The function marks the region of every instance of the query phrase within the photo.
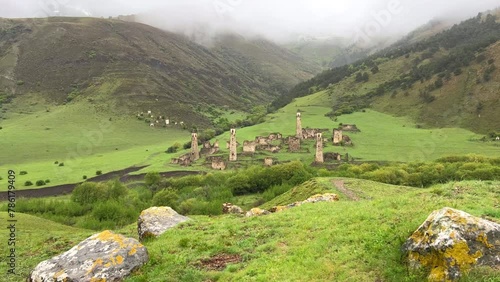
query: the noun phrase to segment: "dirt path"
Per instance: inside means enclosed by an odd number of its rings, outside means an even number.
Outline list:
[[[360,199],[356,194],[355,192],[345,187],[344,182],[343,180],[332,180],[333,185],[342,193],[351,200],[354,201],[359,201]]]

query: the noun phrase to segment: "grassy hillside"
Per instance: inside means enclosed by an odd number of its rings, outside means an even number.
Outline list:
[[[278,213],[260,217],[250,218],[231,216],[192,216],[193,220],[167,232],[159,238],[145,242],[151,261],[126,281],[323,281],[424,281],[424,276],[419,273],[409,273],[400,250],[402,243],[425,219],[432,211],[446,206],[463,210],[474,215],[484,217],[494,221],[500,221],[500,215],[497,210],[500,187],[500,182],[488,182],[472,181],[443,184],[424,189],[420,189],[382,184],[370,181],[342,178],[316,178],[289,191],[273,201],[277,203],[286,203],[298,200],[303,200],[317,192],[331,192],[340,195],[340,202],[308,204]],[[17,251],[21,265],[19,276],[11,277],[11,281],[23,280],[30,270],[41,261],[66,250],[91,234],[91,232],[59,225],[30,216],[18,214],[18,240]],[[498,281],[498,270],[480,270],[472,273],[462,281]],[[132,225],[117,231],[123,234],[137,238],[136,225]],[[227,266],[223,263],[225,259],[232,261]],[[0,270],[5,272],[5,265],[1,265]],[[0,220],[6,220],[3,214]]]
[[[160,30],[146,25],[121,21],[90,18],[50,18],[17,20],[1,19],[0,24],[0,98],[8,100],[31,94],[47,106],[87,102],[102,110],[114,109],[123,113],[135,113],[149,110],[177,119],[182,119],[190,125],[208,125],[207,118],[194,109],[195,105],[207,105],[248,110],[248,105],[263,104],[300,81],[311,76],[318,70],[303,59],[275,45],[261,40],[259,44],[247,40],[231,39],[221,43],[221,48],[210,49],[192,42],[182,36]],[[20,104],[28,110],[34,102]],[[246,65],[242,63],[241,53],[245,53]],[[4,107],[9,113],[11,107]]]
[[[310,80],[296,86],[287,94],[274,101],[272,106],[279,108],[290,102],[293,98],[308,95],[327,88],[329,99],[324,100],[332,106],[331,116],[337,116],[369,107],[389,114],[408,117],[412,120],[428,127],[459,127],[483,134],[500,130],[498,122],[500,114],[496,109],[499,107],[498,90],[500,83],[500,74],[497,69],[500,52],[499,38],[500,22],[491,14],[484,14],[465,21],[449,29],[414,43],[412,37],[419,37],[422,32],[417,32],[408,38],[406,42],[400,42],[365,59],[348,66],[335,68],[324,72]]]
[[[423,190],[349,179],[340,179],[346,189],[360,197],[359,201],[351,201],[330,183],[330,192],[340,193],[342,199],[338,202],[306,205],[279,213],[255,218],[242,218],[227,216],[213,218],[196,217],[194,221],[166,233],[157,240],[146,243],[153,260],[139,273],[126,281],[326,281],[424,281],[423,275],[416,273],[408,273],[400,251],[401,244],[425,219],[431,211],[447,206],[464,210],[477,216],[486,216],[494,220],[500,218],[494,207],[496,203],[493,199],[498,196],[499,183],[462,182],[443,185]],[[208,269],[210,259],[222,254],[241,260],[231,263],[220,271]],[[474,273],[463,281],[498,281],[498,272],[484,270]],[[318,179],[324,182],[339,181],[339,179]]]

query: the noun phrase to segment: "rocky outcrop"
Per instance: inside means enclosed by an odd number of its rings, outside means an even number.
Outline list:
[[[28,281],[32,282],[67,281],[65,282],[104,281],[121,281],[133,271],[137,269],[147,262],[149,258],[147,250],[140,242],[132,238],[128,238],[110,231],[105,231],[94,235],[86,239],[68,251],[62,254],[40,263],[35,268],[31,273]]]
[[[245,216],[247,217],[258,216],[270,214],[270,212],[269,211],[258,208],[252,208],[251,210],[246,212]]]
[[[327,202],[331,202],[338,201],[339,199],[337,195],[332,193],[328,193],[324,194],[317,194],[313,196],[310,197],[304,201],[302,201],[302,204],[308,203]]]
[[[412,268],[422,268],[430,269],[429,281],[457,281],[462,274],[477,265],[497,267],[500,265],[500,224],[476,217],[464,212],[450,208],[444,208],[433,212],[403,245],[403,250],[407,255],[409,263]]]
[[[223,206],[222,210],[223,214],[244,214],[244,213],[243,209],[238,206],[234,205],[230,203],[224,203]]]
[[[305,200],[292,203],[285,206],[276,206],[270,209],[270,212],[278,212],[291,208],[300,206],[304,204],[310,203],[325,202],[331,202],[338,201],[339,199],[337,195],[332,193],[328,193],[324,194],[319,194],[312,196]]]
[[[169,229],[185,221],[189,220],[189,218],[178,214],[176,211],[169,207],[152,207],[141,212],[138,221],[138,230],[139,238],[141,241],[149,237],[155,237],[159,236]]]

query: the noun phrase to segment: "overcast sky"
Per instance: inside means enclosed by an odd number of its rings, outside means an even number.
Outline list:
[[[131,0],[0,0],[0,17],[43,17],[48,15],[85,16],[105,17],[123,14],[139,14],[141,21],[166,29],[177,31],[186,31],[211,32],[226,30],[264,35],[275,40],[296,39],[309,36],[318,37],[340,36],[347,37],[372,37],[407,33],[417,27],[437,18],[444,18],[454,20],[467,18],[475,15],[479,12],[495,8],[500,6],[500,0],[341,0],[143,0],[139,1]]]

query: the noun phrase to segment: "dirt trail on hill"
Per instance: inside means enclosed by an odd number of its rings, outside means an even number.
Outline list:
[[[66,184],[43,188],[36,189],[16,190],[15,193],[16,198],[37,198],[70,194],[80,183]],[[140,181],[144,179],[145,173],[137,175],[129,175],[129,173],[141,170],[148,166],[143,166],[137,167],[133,166],[128,168],[103,174],[86,180],[89,182],[100,182],[118,178],[121,182]],[[173,171],[171,172],[164,172],[160,173],[161,176],[166,178],[171,177],[179,177],[196,174],[200,174],[202,172],[194,171]],[[8,192],[3,190],[0,194],[0,201],[8,200]]]
[[[333,185],[342,193],[351,200],[354,201],[359,201],[360,199],[356,194],[355,192],[345,187],[344,182],[343,180],[332,180]]]

